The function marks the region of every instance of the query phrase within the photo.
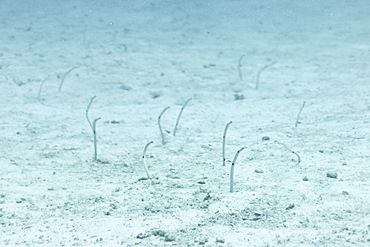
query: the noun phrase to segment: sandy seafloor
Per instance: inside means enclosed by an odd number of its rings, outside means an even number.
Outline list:
[[[342,1],[131,1],[0,1],[0,246],[370,246],[370,27],[370,5],[368,0]],[[90,119],[102,118],[96,123],[98,162],[94,162],[93,135],[85,116],[87,106],[92,96],[96,96],[89,112]],[[234,193],[229,192],[230,167],[235,151],[244,146],[235,165]],[[222,136],[225,124],[233,120],[228,130],[226,142],[227,166],[222,166]],[[154,141],[147,151],[147,161],[152,179],[147,181],[141,158],[145,144]],[[160,113],[166,106],[171,106],[161,118],[166,144],[162,145],[157,121]],[[181,107],[188,98],[193,98],[184,109],[175,138],[172,132]],[[259,88],[255,89],[257,76],[263,66],[272,64],[259,75]],[[306,102],[296,127],[296,118],[302,103]],[[297,157],[279,142],[300,155],[301,162],[297,164]],[[238,73],[238,59],[244,54],[240,67],[242,80]],[[57,90],[63,80],[62,90]]]

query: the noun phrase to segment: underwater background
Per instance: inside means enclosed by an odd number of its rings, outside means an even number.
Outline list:
[[[370,123],[370,3],[366,0],[306,0],[241,0],[195,1],[176,0],[140,1],[0,0],[0,246],[368,246],[370,239],[369,161]]]

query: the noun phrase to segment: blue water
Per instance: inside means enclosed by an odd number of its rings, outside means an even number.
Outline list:
[[[23,1],[0,0],[0,25],[2,32],[0,38],[0,67],[16,65],[12,73],[29,73],[28,77],[36,77],[32,73],[46,73],[56,67],[66,70],[75,65],[87,64],[100,67],[109,66],[135,67],[144,70],[151,66],[156,67],[159,60],[172,64],[177,63],[179,71],[182,64],[186,64],[189,73],[202,66],[213,66],[215,59],[223,58],[226,65],[220,69],[226,71],[235,70],[235,64],[241,55],[245,54],[244,69],[254,71],[272,61],[283,63],[302,63],[311,59],[331,58],[336,61],[346,61],[351,53],[359,61],[369,56],[370,30],[370,4],[365,0],[346,1],[342,0],[318,1],[314,0],[300,1],[235,1],[75,1]],[[121,60],[126,54],[138,54],[136,62],[134,57]],[[115,64],[107,60],[120,60]],[[120,71],[110,71],[114,75]]]

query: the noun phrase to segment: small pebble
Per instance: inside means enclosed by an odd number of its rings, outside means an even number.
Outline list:
[[[139,239],[143,239],[149,237],[151,236],[146,233],[140,233],[135,237]]]
[[[210,194],[209,193],[204,197],[203,201],[206,201],[211,199],[212,198]]]
[[[165,236],[165,241],[168,242],[173,242],[177,239],[176,238],[174,235],[168,234]]]
[[[242,94],[234,94],[234,99],[237,100],[244,100],[244,95]]]
[[[254,215],[259,217],[264,215],[264,213],[260,211],[256,211],[255,210]]]
[[[203,245],[207,243],[208,242],[208,238],[206,237],[202,237],[204,238],[199,239],[198,243],[201,245]]]
[[[263,170],[259,169],[255,169],[254,172],[257,173],[264,173]]]
[[[18,203],[22,203],[27,200],[24,198],[20,198],[20,200],[16,200],[16,203],[20,204]]]
[[[159,98],[162,94],[162,93],[157,91],[154,91],[150,92],[150,97],[153,99]]]
[[[128,91],[132,89],[131,87],[124,84],[123,83],[120,87],[120,89]]]
[[[153,230],[152,233],[153,236],[157,236],[164,237],[166,235],[165,231],[161,230]]]
[[[329,178],[332,178],[337,179],[338,178],[338,174],[335,172],[327,172],[326,176]]]
[[[225,243],[225,240],[222,238],[216,238],[216,243]]]
[[[270,140],[270,137],[266,136],[263,136],[262,139],[263,141],[267,141]]]
[[[308,181],[308,179],[305,175],[302,180],[304,181]]]

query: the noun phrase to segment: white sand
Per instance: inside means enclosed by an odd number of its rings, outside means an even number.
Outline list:
[[[370,3],[366,0],[344,1],[186,1],[57,1],[1,0],[0,8],[0,246],[292,246],[370,246],[370,214],[370,83]],[[101,117],[97,124],[99,162],[93,162],[93,135],[85,116],[86,106],[95,94],[89,113],[91,120]],[[247,147],[240,155],[235,167],[234,193],[229,193],[229,175],[231,162],[236,151],[243,146]],[[155,141],[148,149],[147,160],[153,180],[141,180],[146,177],[141,158],[145,143]],[[222,166],[222,135],[225,125],[232,120],[227,137],[227,166]],[[167,106],[172,107],[161,117],[167,145],[162,145],[157,122],[158,115]],[[188,98],[192,98],[182,115],[176,137],[172,133],[181,106]],[[260,73],[258,90],[254,89],[259,70],[272,62],[276,63]],[[297,157],[276,141],[284,144],[301,156],[301,163],[296,165]],[[237,68],[240,55],[245,55],[241,64],[242,81],[239,77]],[[294,125],[299,109],[306,101],[296,129]],[[79,67],[66,75],[60,93],[58,88],[66,72],[73,67]],[[337,173],[338,178],[327,178],[327,172]],[[48,75],[40,94],[38,101],[39,86]],[[267,135],[271,140],[261,141]]]

